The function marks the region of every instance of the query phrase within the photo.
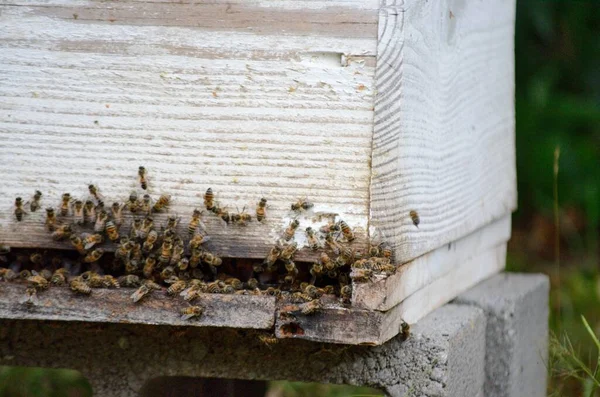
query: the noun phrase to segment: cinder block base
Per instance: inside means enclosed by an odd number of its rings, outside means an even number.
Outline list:
[[[502,396],[541,396],[540,392],[545,386],[545,372],[541,370],[546,357],[547,311],[547,281],[541,276],[496,276],[465,294],[454,304],[449,304],[435,311],[413,326],[408,340],[397,337],[379,347],[333,345],[297,340],[282,340],[275,344],[267,345],[259,339],[260,332],[215,328],[196,328],[115,324],[98,324],[4,320],[0,320],[0,365],[12,365],[78,369],[89,379],[96,396],[135,396],[146,382],[159,376],[182,376],[258,380],[290,380],[372,386],[385,391],[391,396],[489,397]],[[488,390],[500,390],[505,381],[511,394],[494,394]],[[495,366],[494,361],[502,362],[502,366]],[[532,347],[537,340],[540,347]],[[534,360],[536,351],[540,360]]]

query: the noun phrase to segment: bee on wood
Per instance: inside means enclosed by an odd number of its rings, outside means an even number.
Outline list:
[[[71,236],[72,230],[71,226],[67,224],[68,225],[62,225],[56,228],[54,232],[52,234],[52,239],[56,241],[61,241]]]
[[[265,198],[261,198],[261,199],[257,205],[256,212],[256,217],[257,221],[262,222],[262,220],[266,218],[266,205],[267,201]]]
[[[143,221],[141,226],[139,230],[138,229],[137,237],[141,239],[146,239],[152,228],[153,228],[154,222],[153,218],[147,216]]]
[[[111,220],[110,220],[106,222],[105,229],[109,239],[113,242],[115,242],[120,238],[119,233],[117,227],[113,221]]]
[[[194,234],[202,222],[201,220],[202,212],[197,209],[196,208],[193,212],[191,221],[188,225],[188,232],[189,236],[195,235]]]
[[[162,194],[152,208],[152,210],[156,212],[160,212],[166,209],[170,204],[171,200],[171,196],[166,194]]]
[[[292,242],[283,248],[280,254],[280,258],[285,261],[291,260],[297,249],[297,242]]]
[[[96,220],[94,226],[94,232],[98,233],[102,233],[105,229],[107,220],[108,220],[108,215],[106,211],[102,210],[97,215]]]
[[[225,285],[222,289],[221,293],[226,294],[235,294],[236,292],[235,288],[233,286],[229,285]]]
[[[135,240],[141,238],[142,231],[142,226],[143,224],[141,219],[134,219],[131,224],[129,238],[133,240]]]
[[[335,264],[331,258],[324,252],[321,252],[319,257],[319,261],[327,271],[333,270],[335,268]]]
[[[70,207],[71,197],[70,193],[64,193],[62,196],[60,208],[60,215],[64,217],[64,216],[68,216]]]
[[[169,279],[173,276],[175,272],[173,267],[169,266],[167,266],[162,270],[160,274],[160,278],[164,281]]]
[[[24,203],[21,197],[17,197],[15,200],[15,207],[14,214],[18,222],[22,221],[23,217],[23,216],[26,212],[23,208]]]
[[[266,258],[265,257],[264,263],[267,267],[269,271],[275,270],[272,268],[281,254],[281,250],[276,246],[273,246],[269,252]]]
[[[172,243],[168,242],[169,241],[164,241],[161,247],[161,251],[158,260],[161,265],[163,265],[167,264],[170,260],[173,247]]]
[[[80,277],[92,288],[102,288],[106,287],[104,277],[94,272],[89,271],[87,272],[82,273]]]
[[[287,272],[286,279],[286,283],[291,284],[294,282],[299,272],[294,262],[290,260],[289,260],[285,262],[285,268]]]
[[[138,287],[141,285],[141,281],[139,277],[139,276],[131,274],[127,275],[125,275],[118,278],[118,282],[121,286],[130,288],[134,287]]]
[[[87,255],[84,257],[83,261],[86,263],[92,263],[97,261],[101,258],[105,251],[101,248],[97,248],[92,251]]]
[[[207,285],[206,292],[211,293],[220,293],[224,289],[225,285],[222,281],[215,281],[213,282],[212,282]]]
[[[96,218],[96,211],[93,203],[91,200],[87,200],[84,204],[83,211],[83,223],[91,222],[95,220]]]
[[[224,280],[224,281],[227,285],[231,285],[235,290],[239,290],[243,289],[243,283],[237,278],[231,277]]]
[[[371,269],[363,268],[354,268],[351,273],[350,276],[355,282],[366,282],[370,281],[373,275],[373,271]]]
[[[328,224],[323,226],[319,229],[321,233],[328,234],[333,234],[341,231],[338,223],[336,222],[330,221]]]
[[[221,218],[226,224],[229,224],[232,220],[234,214],[231,213],[227,211],[227,207],[223,208],[222,208],[217,205],[215,205],[211,211],[217,216]]]
[[[91,195],[96,199],[98,207],[103,208],[104,206],[103,196],[99,193],[99,188],[95,185],[91,184],[87,187]]]
[[[172,266],[175,266],[179,264],[183,258],[184,251],[184,247],[180,245],[175,245],[177,246],[174,246],[169,264]],[[181,269],[184,270],[186,269]]]
[[[49,284],[47,280],[43,277],[37,274],[31,276],[26,279],[27,281],[31,286],[32,287],[36,289],[47,289]]]
[[[103,284],[105,288],[120,288],[120,284],[117,279],[110,275],[107,275],[103,276]]]
[[[306,229],[306,233],[309,247],[313,250],[317,250],[318,249],[320,245],[315,231],[312,227],[307,227]]]
[[[355,238],[354,234],[349,226],[344,220],[340,220],[339,223],[342,233],[346,240],[349,242],[353,241]]]
[[[45,224],[48,230],[52,231],[56,228],[57,220],[55,212],[53,208],[49,207],[50,208],[46,208],[46,217]]]
[[[19,302],[21,303],[28,306],[34,306],[38,304],[37,291],[38,290],[34,287],[27,287],[25,293],[25,297]]]
[[[318,288],[313,285],[310,284],[303,288],[305,294],[309,296],[312,299],[316,299],[320,298],[323,294],[322,293]]]
[[[187,270],[189,266],[189,259],[185,257],[183,257],[177,264],[177,268],[182,272]]]
[[[43,262],[43,257],[41,253],[37,252],[33,253],[29,256],[29,259],[32,264],[40,266]]]
[[[147,172],[144,166],[139,166],[138,171],[139,182],[142,189],[145,190],[147,189],[147,181],[146,176]]]
[[[260,287],[257,279],[255,278],[251,278],[246,281],[245,286],[247,289],[254,290]]]
[[[204,204],[207,210],[211,210],[215,207],[214,200],[214,194],[212,190],[212,188],[208,188],[205,194],[204,195]]]
[[[82,236],[82,242],[84,246],[84,250],[88,250],[94,247],[95,245],[100,244],[103,242],[103,237],[102,235],[98,233],[94,234],[83,233]]]
[[[340,295],[343,303],[350,303],[352,295],[352,288],[351,284],[347,284],[347,285],[342,286],[340,290]]]
[[[291,240],[294,236],[295,232],[299,225],[299,221],[296,219],[290,222],[290,223],[283,233],[283,237],[285,241],[287,241]]]
[[[202,307],[196,306],[191,306],[181,310],[181,316],[183,320],[189,320],[195,317],[199,317],[202,315],[203,311]]]
[[[325,241],[328,247],[332,250],[335,255],[339,255],[340,251],[340,245],[335,239],[332,233],[326,235]]]
[[[291,210],[296,211],[304,210],[306,211],[310,209],[315,205],[305,199],[300,199],[295,203],[291,204]]]
[[[232,220],[234,224],[242,226],[246,226],[248,222],[250,222],[252,218],[251,219],[251,215],[245,212],[245,207],[244,207],[241,212],[239,212],[232,217]]]
[[[149,278],[151,278],[156,264],[156,258],[154,254],[151,254],[146,258],[143,269],[143,273],[144,277]]]
[[[77,294],[90,295],[92,291],[90,286],[85,282],[81,279],[78,277],[76,277],[69,283],[70,289]]]
[[[204,252],[202,249],[197,248],[197,249],[192,250],[191,255],[189,261],[189,266],[192,268],[196,268],[200,263],[202,259]]]
[[[18,276],[16,272],[9,268],[0,268],[0,279],[2,279],[5,281],[11,281],[15,280]]]
[[[136,213],[138,209],[139,205],[137,192],[133,191],[129,194],[129,198],[125,205],[127,206],[128,210],[132,213]]]
[[[151,292],[151,290],[146,284],[142,284],[130,297],[134,303],[136,303],[146,296]]]
[[[34,212],[41,207],[41,203],[40,203],[42,195],[42,192],[38,190],[36,190],[30,203],[30,209],[33,213]]]
[[[301,312],[304,315],[312,315],[322,310],[323,307],[321,302],[319,299],[315,299],[302,305]]]
[[[212,266],[216,267],[221,266],[222,262],[222,259],[215,255],[207,251],[206,250],[202,256],[202,260],[209,265]]]
[[[83,201],[79,200],[76,200],[73,205],[73,215],[75,219],[75,223],[79,225],[83,224],[85,222],[84,209],[84,205]]]
[[[186,287],[187,283],[183,280],[178,280],[171,284],[167,290],[167,294],[171,296],[180,294]]]
[[[268,287],[264,292],[265,295],[279,297],[281,294],[281,290],[277,288],[272,287]]]
[[[420,219],[419,215],[416,210],[411,210],[409,213],[409,215],[414,225],[418,228],[418,227],[420,223]]]
[[[144,194],[144,195],[141,202],[140,202],[138,206],[138,210],[147,215],[151,214],[152,208],[152,200],[149,194]]]
[[[389,263],[376,263],[372,266],[372,270],[379,273],[383,273],[387,275],[388,276],[394,274],[396,271],[396,266],[393,265]]]
[[[69,274],[69,271],[65,268],[60,268],[56,270],[55,271],[52,276],[50,282],[54,285],[61,286],[67,283]]]
[[[28,280],[26,279],[32,276],[32,275],[31,271],[26,269],[19,271],[19,278],[22,280]]]
[[[114,202],[111,207],[112,217],[116,226],[121,226],[123,222],[123,208],[126,206],[123,204],[121,204],[117,202]]]

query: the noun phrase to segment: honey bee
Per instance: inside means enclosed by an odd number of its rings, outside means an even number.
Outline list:
[[[172,243],[167,242],[169,241],[164,241],[161,247],[161,252],[159,256],[158,260],[161,265],[163,265],[169,262],[170,260],[173,247]]]
[[[14,213],[16,218],[18,222],[22,221],[23,217],[23,216],[26,212],[23,208],[23,201],[21,197],[17,197],[15,200],[15,208]]]
[[[137,275],[129,274],[130,275],[125,275],[118,278],[118,282],[121,286],[130,288],[133,287],[138,287],[141,285],[141,281],[139,277]]]
[[[146,170],[144,166],[139,166],[138,172],[139,180],[140,185],[143,190],[146,190],[147,188]]]
[[[160,212],[166,209],[169,205],[171,201],[171,196],[166,194],[162,194],[152,208],[154,212]]]
[[[324,252],[321,252],[319,257],[319,261],[327,271],[332,270],[335,268],[335,264],[331,258]]]
[[[60,208],[60,215],[63,216],[68,216],[70,207],[71,197],[70,193],[63,193]]]
[[[248,289],[254,290],[260,287],[257,279],[255,278],[251,278],[245,283],[245,287]]]
[[[133,191],[129,194],[129,198],[127,202],[126,201],[126,205],[128,209],[131,213],[136,213],[138,209],[139,205],[137,192]]]
[[[257,337],[259,340],[261,342],[271,349],[271,346],[278,343],[279,339],[273,335],[269,334],[259,334]]]
[[[372,265],[372,262],[368,259],[358,259],[360,260],[356,260],[352,265],[352,268],[361,269],[370,269]]]
[[[6,281],[11,281],[15,280],[18,276],[16,272],[9,268],[0,268],[0,279],[2,279]]]
[[[266,205],[267,201],[265,198],[261,198],[261,199],[257,205],[256,212],[256,217],[257,221],[262,222],[262,220],[266,218]]]
[[[340,294],[341,298],[344,303],[350,303],[352,294],[352,288],[351,284],[347,284],[347,285],[342,286],[340,290]]]
[[[232,294],[236,293],[236,291],[234,287],[230,285],[225,285],[222,289],[221,293],[226,294]]]
[[[30,209],[33,213],[34,212],[41,207],[40,200],[41,202],[42,192],[38,190],[37,190],[36,190],[30,203]]]
[[[208,287],[203,281],[196,279],[192,279],[189,283],[189,287],[181,292],[180,294],[184,299],[184,300],[189,302],[198,297],[201,292],[207,292]]]
[[[191,251],[191,255],[189,261],[189,265],[190,267],[195,268],[199,265],[202,259],[204,252],[202,249],[196,248],[198,249],[194,249]]]
[[[197,209],[196,208],[193,212],[192,218],[188,226],[188,233],[191,237],[195,232],[201,223],[201,220],[202,212]]]
[[[252,220],[251,215],[245,212],[245,206],[240,213],[238,209],[238,213],[233,215],[232,220],[236,225],[244,226],[248,225],[246,224]]]
[[[29,258],[30,262],[35,265],[41,265],[43,262],[43,257],[41,253],[37,252],[33,253],[32,253]]]
[[[401,340],[407,340],[410,335],[410,325],[404,321],[402,321],[401,324]]]
[[[177,268],[181,271],[185,271],[188,269],[189,265],[189,259],[185,257],[183,257],[177,264]]]
[[[78,277],[72,280],[69,284],[71,290],[76,293],[80,294],[87,295],[91,294],[91,287],[86,284],[83,280]]]
[[[46,208],[46,217],[45,224],[47,228],[49,231],[53,231],[55,229],[57,222],[57,220],[55,212],[53,208],[49,207],[50,208]]]
[[[389,259],[391,262],[392,258],[392,253],[393,255],[392,249],[390,245],[384,243],[382,246],[381,251],[381,255],[385,258]]]
[[[292,242],[283,248],[280,254],[280,258],[285,261],[291,260],[297,249],[297,244],[296,242]]]
[[[319,299],[315,299],[302,305],[301,313],[304,315],[312,315],[322,310],[323,307],[321,302]]]
[[[118,259],[125,261],[129,258],[131,252],[135,246],[135,243],[131,241],[125,241],[120,244],[119,245],[115,252],[115,258]]]
[[[307,227],[306,230],[307,237],[308,239],[308,243],[309,247],[313,250],[317,250],[319,247],[319,242],[316,233],[312,227]]]
[[[264,263],[271,272],[271,268],[273,267],[279,257],[281,253],[281,251],[277,246],[273,246],[269,252],[269,253],[266,258],[265,257]]]
[[[32,275],[31,271],[24,269],[19,272],[19,278],[23,280],[28,280],[26,279],[32,276]]]
[[[60,268],[56,270],[55,271],[52,276],[50,282],[54,285],[60,286],[64,285],[68,281],[69,271],[65,268]]]
[[[346,240],[349,242],[353,241],[355,238],[354,234],[349,226],[344,220],[340,220],[339,223],[342,233]]]
[[[371,279],[373,275],[373,271],[371,269],[365,268],[354,268],[351,273],[351,278],[356,282],[367,282]]]
[[[232,220],[232,218],[234,214],[230,213],[227,211],[227,207],[223,208],[219,207],[220,206],[215,206],[211,211],[216,215],[222,219],[225,223],[229,224]]]
[[[224,281],[227,285],[231,285],[234,289],[239,290],[243,289],[243,284],[239,279],[231,277],[224,280]]]
[[[409,215],[414,225],[418,228],[418,227],[420,223],[420,219],[419,215],[416,210],[411,210],[409,213]]]
[[[295,219],[294,220],[290,222],[289,226],[285,229],[283,236],[284,240],[287,241],[291,240],[294,236],[295,232],[299,225],[299,221]]]
[[[104,281],[104,277],[96,273],[91,271],[88,271],[81,274],[81,279],[85,281],[91,288],[102,288],[105,286]]]
[[[145,194],[142,199],[142,200],[138,205],[138,209],[143,213],[148,215],[151,213],[152,209],[152,200],[149,194]]]
[[[114,222],[117,226],[121,226],[123,222],[123,208],[126,206],[123,204],[121,204],[117,202],[114,202],[111,207],[112,215]]]
[[[120,288],[120,284],[117,279],[110,275],[107,275],[103,276],[103,284],[105,288]]]
[[[65,239],[66,238],[70,237],[72,230],[71,226],[67,224],[68,225],[62,225],[56,228],[52,235],[53,240],[57,241],[61,241]]]
[[[171,296],[179,294],[186,288],[187,283],[183,280],[178,280],[173,283],[169,287],[167,290],[167,294]]]
[[[146,296],[151,292],[151,290],[146,284],[142,284],[130,297],[134,303],[136,303]]]
[[[99,193],[99,189],[96,185],[91,184],[87,187],[90,193],[96,200],[99,207],[102,208],[104,207],[104,203],[102,195]]]
[[[82,235],[82,242],[84,246],[84,251],[90,249],[95,246],[95,245],[100,244],[103,242],[103,237],[100,233],[92,234],[85,233],[83,234]]]
[[[281,294],[281,290],[273,287],[268,287],[264,292],[265,295],[279,297]]]
[[[215,207],[214,200],[214,194],[212,190],[212,188],[208,188],[205,194],[204,195],[204,204],[207,210],[211,210]]]
[[[48,287],[48,282],[45,278],[41,276],[36,274],[31,276],[26,279],[27,281],[33,288],[38,289],[47,289]]]
[[[335,255],[339,255],[340,251],[340,245],[335,239],[332,233],[326,235],[325,241],[328,247],[332,250]]]
[[[396,271],[396,267],[393,265],[389,263],[376,263],[372,266],[372,270],[376,272],[383,273],[389,276],[390,275],[394,274]]]
[[[82,201],[80,200],[76,200],[73,205],[73,215],[75,219],[75,223],[80,225],[84,223],[85,222],[84,211],[84,205]]]
[[[106,211],[102,210],[97,215],[96,220],[94,226],[94,232],[99,233],[103,232],[105,230],[107,219],[108,221],[108,215]]]
[[[142,233],[142,224],[143,224],[141,219],[134,219],[131,224],[129,238],[130,238],[134,240],[140,238],[142,237],[140,237]]]
[[[221,281],[215,281],[213,282],[212,282],[207,285],[206,292],[211,293],[218,293],[222,292],[222,291],[225,286],[225,284]]]
[[[317,299],[321,297],[322,295],[321,291],[319,291],[319,289],[313,285],[308,284],[304,289],[303,288],[305,294],[309,296],[312,299]]]
[[[21,303],[28,306],[33,306],[37,305],[39,301],[37,297],[37,289],[34,287],[27,287],[25,293],[25,297],[19,301]]]
[[[153,228],[154,222],[153,218],[147,216],[143,221],[141,226],[139,230],[138,229],[137,237],[141,239],[146,239],[152,228]]]
[[[173,267],[169,266],[166,266],[160,273],[160,277],[163,281],[168,279],[173,276],[175,272]]]
[[[117,227],[113,221],[111,220],[110,220],[106,222],[105,229],[109,239],[113,242],[116,242],[119,238],[119,233]]]
[[[143,269],[143,273],[144,277],[148,278],[152,277],[152,273],[153,273],[156,263],[156,258],[154,254],[151,254],[146,258]]]
[[[90,263],[98,261],[102,256],[104,254],[104,250],[100,248],[97,248],[92,251],[84,257],[83,261],[86,263]]]
[[[215,255],[207,251],[206,250],[202,256],[202,260],[209,265],[212,266],[216,267],[221,266],[222,262],[222,259]]]
[[[323,273],[323,265],[318,262],[314,262],[309,271],[312,277],[311,280],[311,284],[314,284],[317,278],[319,278]]]
[[[314,206],[314,204],[310,202],[305,199],[300,199],[295,203],[291,204],[291,210],[296,211],[304,210],[308,210]]]
[[[340,228],[338,223],[334,222],[329,222],[328,224],[323,226],[320,228],[320,232],[324,233],[325,234],[333,234],[340,231]]]
[[[195,317],[199,317],[202,315],[203,311],[202,307],[196,306],[191,306],[181,310],[181,316],[183,320],[187,320],[191,319]]]
[[[92,222],[96,217],[96,213],[94,205],[92,201],[91,200],[87,200],[84,205],[83,210],[83,223]]]

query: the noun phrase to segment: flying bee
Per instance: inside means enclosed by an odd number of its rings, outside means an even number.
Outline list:
[[[319,299],[315,299],[302,305],[301,313],[304,315],[312,315],[322,310],[323,307],[321,302]]]
[[[65,268],[60,268],[56,270],[55,271],[50,280],[50,282],[54,285],[61,286],[65,284],[68,280],[69,271]]]
[[[87,187],[91,195],[96,199],[97,203],[97,205],[101,208],[105,207],[104,206],[103,196],[99,193],[99,188],[95,185],[91,184]]]
[[[344,303],[350,303],[352,295],[352,288],[351,284],[347,284],[347,285],[342,286],[340,290],[340,294],[341,298]]]
[[[174,266],[178,265],[181,261],[183,257],[184,251],[184,247],[180,245],[174,245],[169,264],[172,266]],[[186,269],[181,269],[184,270]]]
[[[71,290],[76,293],[80,294],[87,295],[91,294],[92,291],[90,286],[88,286],[86,282],[84,282],[81,278],[77,277],[72,280],[69,284]]]
[[[141,282],[140,278],[136,275],[130,274],[129,275],[125,275],[118,278],[118,281],[121,286],[130,288],[133,287],[139,287],[141,283]]]
[[[256,212],[256,217],[257,221],[262,222],[262,220],[266,218],[266,205],[267,201],[265,198],[261,198],[261,199],[257,205]]]
[[[111,220],[110,220],[106,222],[105,229],[109,239],[113,242],[116,242],[119,238],[119,233],[117,227],[113,221]]]
[[[75,223],[80,225],[84,223],[85,222],[84,211],[84,203],[80,200],[76,200],[73,205],[73,215],[75,219]]]
[[[411,210],[409,213],[409,215],[414,225],[418,228],[418,227],[420,223],[420,219],[419,215],[416,210]]]
[[[83,211],[83,223],[91,222],[95,220],[96,218],[96,211],[93,203],[91,200],[87,200],[84,204]]]
[[[71,197],[70,193],[64,193],[62,196],[60,208],[60,215],[63,216],[68,216],[69,212]]]
[[[36,190],[30,203],[30,209],[33,213],[34,212],[41,207],[40,200],[41,202],[42,192],[38,190],[37,190]]]
[[[154,223],[154,219],[148,216],[143,220],[141,227],[138,231],[138,235],[137,237],[145,240],[153,227]]]
[[[328,247],[332,250],[335,255],[339,255],[340,251],[340,245],[335,239],[333,234],[331,233],[330,233],[326,235],[325,241]]]
[[[201,220],[202,212],[197,209],[196,208],[193,212],[191,221],[188,225],[188,233],[191,237],[195,232],[198,228],[202,222]]]
[[[242,226],[246,226],[248,222],[250,222],[252,218],[250,214],[245,212],[245,206],[240,213],[238,209],[238,213],[233,216],[232,220],[234,224]]]
[[[299,221],[296,219],[290,222],[290,223],[283,233],[283,237],[285,241],[287,241],[291,240],[294,236],[295,232],[299,225]]]
[[[153,273],[156,263],[156,258],[154,254],[151,254],[146,258],[143,269],[143,273],[144,277],[148,278],[152,277],[152,273]]]
[[[147,215],[151,214],[152,208],[152,200],[149,194],[144,194],[144,195],[141,201],[138,206],[138,209],[143,213]]]
[[[35,252],[30,255],[29,259],[32,264],[40,266],[43,262],[43,257],[41,253],[37,252]]]
[[[319,247],[319,242],[315,231],[312,227],[308,227],[307,226],[306,231],[308,242],[309,247],[313,250],[317,250]]]
[[[308,210],[314,206],[314,204],[310,202],[305,199],[300,199],[295,203],[291,204],[291,210],[295,211],[299,211],[303,210],[307,211]]]
[[[147,172],[144,166],[139,166],[138,172],[139,180],[140,185],[143,190],[146,190],[147,188],[147,181],[146,176]]]
[[[152,208],[154,212],[160,212],[166,209],[170,204],[171,200],[171,196],[166,194],[162,194]]]
[[[126,206],[123,204],[121,204],[117,202],[114,202],[111,207],[112,214],[112,218],[113,218],[115,224],[120,227],[122,225],[123,221],[123,208]]]
[[[52,235],[53,240],[57,241],[61,241],[65,239],[66,238],[70,237],[72,230],[71,225],[66,224],[68,225],[62,225],[56,228]]]
[[[133,191],[132,191],[129,196],[128,200],[125,204],[130,212],[132,213],[136,213],[138,209],[139,205],[137,192]]]
[[[331,258],[324,252],[321,252],[319,257],[319,261],[327,271],[332,270],[335,268],[335,264]]]
[[[14,213],[17,220],[18,222],[22,221],[23,217],[23,216],[26,212],[23,208],[24,203],[21,197],[17,197],[15,200],[15,208]]]
[[[27,281],[33,288],[38,289],[47,289],[48,287],[48,280],[47,280],[43,277],[39,275],[33,275],[29,277],[28,276]]]
[[[280,254],[280,258],[285,261],[291,260],[293,256],[297,249],[297,244],[296,242],[292,242],[283,248]]]
[[[86,263],[90,263],[98,261],[102,256],[104,254],[104,250],[101,248],[97,248],[92,251],[87,255],[84,257],[83,261]]]
[[[178,280],[171,284],[167,290],[167,294],[171,296],[180,294],[186,287],[187,283],[183,280]]]
[[[2,279],[6,281],[11,281],[15,280],[18,276],[16,272],[9,268],[0,268],[0,279]]]
[[[103,237],[100,233],[92,234],[85,233],[83,234],[82,235],[82,241],[84,246],[84,250],[88,250],[95,246],[95,245],[100,244],[103,242]]]
[[[354,234],[349,226],[344,220],[340,220],[339,223],[342,233],[346,240],[349,242],[353,241],[355,238]]]
[[[161,252],[159,257],[158,260],[161,265],[163,265],[169,262],[170,260],[173,247],[172,243],[167,242],[169,241],[164,241],[161,247]]]
[[[207,251],[206,250],[202,256],[202,260],[209,265],[212,266],[216,267],[221,266],[222,262],[221,258]]]
[[[264,263],[271,271],[271,269],[279,257],[281,253],[281,251],[277,246],[273,246],[264,261]]]
[[[207,210],[211,210],[215,207],[214,200],[214,194],[212,190],[212,188],[208,188],[205,194],[204,195],[204,204]]]
[[[195,317],[199,317],[202,315],[203,311],[202,307],[196,306],[191,306],[181,310],[181,316],[183,320],[189,320]]]

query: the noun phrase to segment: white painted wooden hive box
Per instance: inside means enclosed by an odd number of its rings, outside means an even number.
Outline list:
[[[402,320],[412,323],[479,281],[504,268],[506,243],[510,236],[510,214],[516,205],[513,43],[515,9],[512,1],[413,0],[265,1],[146,1],[4,0],[0,7],[0,243],[14,247],[69,248],[68,244],[53,241],[43,226],[44,210],[25,214],[23,222],[15,222],[13,201],[17,195],[29,200],[36,188],[43,192],[42,206],[58,206],[63,192],[86,197],[88,183],[97,184],[108,201],[123,200],[138,186],[137,169],[142,164],[148,171],[148,190],[154,198],[168,192],[175,199],[168,211],[188,219],[193,208],[202,207],[203,193],[211,186],[218,202],[253,214],[259,198],[268,198],[268,220],[241,228],[229,226],[210,214],[204,217],[214,250],[223,257],[263,258],[294,216],[289,205],[304,197],[315,204],[312,211],[300,215],[296,240],[305,244],[304,227],[320,227],[324,221],[313,223],[320,213],[336,213],[350,225],[357,237],[353,247],[366,252],[369,232],[391,244],[399,270],[393,275],[354,285],[351,308],[335,303],[300,325],[301,332],[283,332],[269,316],[277,309],[273,299],[256,305],[269,308],[263,324],[238,324],[214,317],[198,324],[275,329],[277,335],[343,343],[382,343],[398,333]],[[3,316],[62,319],[60,312],[26,311],[2,297]],[[305,247],[297,252],[297,261],[313,261],[317,255]],[[146,322],[144,315],[127,314],[126,322]],[[56,292],[47,292],[65,305],[76,304]],[[97,321],[124,321],[122,317],[108,313]],[[420,217],[416,227],[411,210]]]

